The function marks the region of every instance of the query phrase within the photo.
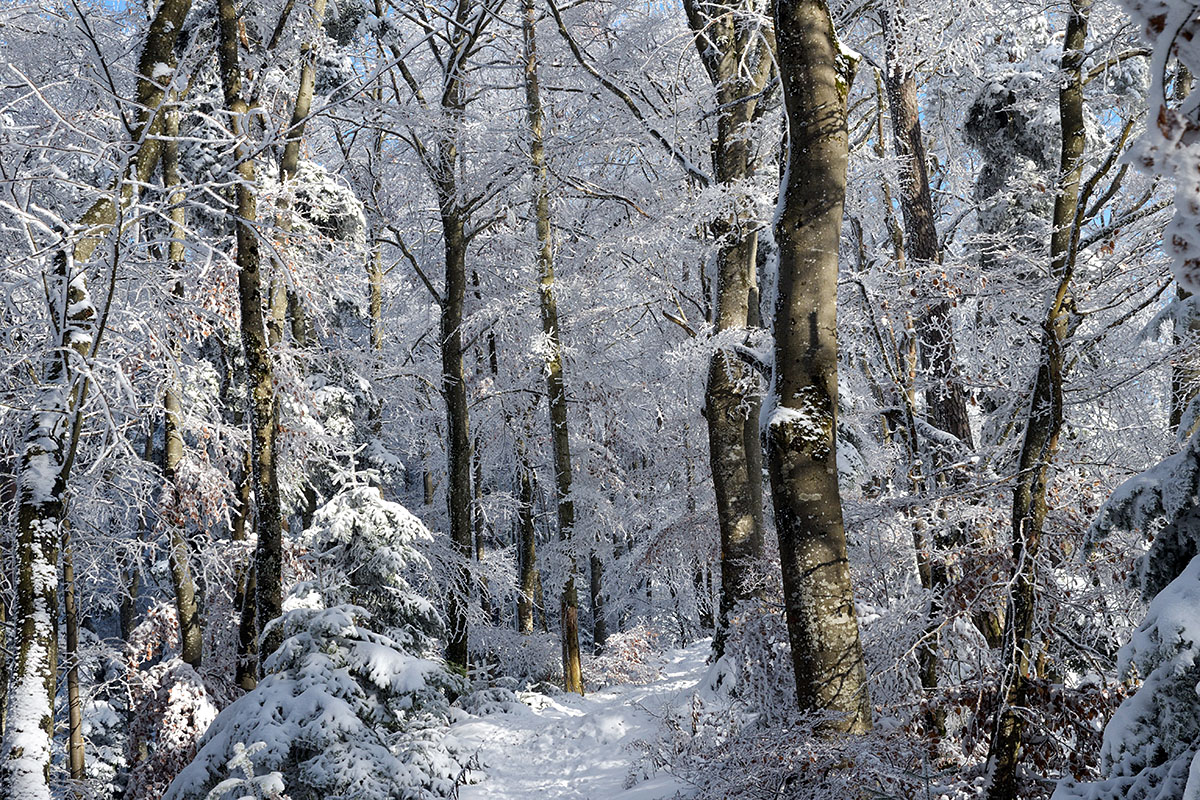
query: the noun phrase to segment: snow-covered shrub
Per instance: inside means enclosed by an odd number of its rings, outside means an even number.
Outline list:
[[[660,628],[645,624],[640,624],[624,631],[617,632],[609,635],[602,653],[585,662],[584,676],[586,684],[594,690],[617,684],[639,684],[652,682],[661,676],[666,648],[671,644],[669,635]]]
[[[283,642],[264,664],[266,675],[257,687],[224,709],[203,737],[197,757],[178,777],[165,796],[179,800],[200,800],[220,784],[239,746],[254,750],[253,778],[279,773],[290,800],[346,798],[414,800],[450,796],[462,768],[441,741],[450,713],[449,699],[464,692],[466,686],[439,661],[422,658],[438,619],[431,603],[415,591],[408,581],[428,566],[417,546],[432,538],[427,528],[401,505],[385,501],[377,488],[351,482],[313,515],[313,521],[302,537],[308,555],[300,567],[306,579],[293,587],[279,621]],[[230,783],[228,791],[210,800],[239,798],[237,785]]]
[[[723,656],[714,666],[708,678],[709,690],[729,697],[750,713],[763,715],[763,722],[777,721],[780,714],[787,714],[796,702],[795,680],[789,639],[780,599],[776,597],[774,603],[766,596],[743,601],[730,616],[730,627]],[[781,592],[781,587],[775,586],[776,592]]]
[[[413,590],[409,580],[416,573],[429,570],[428,562],[416,547],[432,541],[432,535],[426,526],[402,505],[385,500],[377,487],[351,483],[315,512],[303,539],[311,555],[312,589],[318,592],[327,606],[347,603],[363,607],[369,612],[372,622],[408,652],[421,652],[427,648],[440,623],[432,603]]]
[[[133,689],[133,724],[129,737],[131,748],[130,760],[132,764],[125,796],[131,800],[159,800],[171,782],[191,760],[196,751],[198,737],[216,718],[217,710],[202,679],[191,666],[176,657],[156,665],[140,675]]]
[[[496,673],[512,679],[517,687],[542,683],[562,683],[561,642],[557,634],[538,631],[528,634],[522,634],[510,628],[494,627],[480,628],[473,646],[486,653],[488,660]],[[588,662],[585,657],[584,664],[586,670]]]
[[[1155,597],[1144,620],[1120,655],[1121,674],[1144,678],[1141,687],[1121,704],[1105,729],[1101,760],[1105,780],[1088,784],[1064,783],[1056,792],[1053,800],[1168,800],[1200,797],[1200,662],[1200,559],[1193,558],[1181,574]]]
[[[450,796],[462,767],[439,742],[449,715],[447,695],[460,692],[463,685],[440,664],[408,654],[398,642],[360,626],[367,610],[346,604],[328,608],[294,608],[279,620],[285,640],[264,665],[268,674],[256,687],[222,711],[205,734],[195,760],[179,774],[165,795],[168,800],[200,800],[224,779],[226,766],[237,754],[237,747],[257,747],[253,768],[256,777],[278,772],[291,800],[332,800],[338,798],[419,800]],[[212,800],[230,800],[238,796],[235,787]]]
[[[733,800],[737,798],[788,798],[792,800],[826,800],[843,797],[940,797],[933,780],[921,777],[921,760],[906,735],[898,731],[876,731],[860,737],[833,736],[820,728],[825,719],[817,714],[804,715],[795,710],[794,700],[778,713],[779,721],[768,724],[739,704],[730,704],[718,694],[694,695],[689,706],[669,710],[663,718],[660,735],[654,740],[637,743],[642,752],[629,777],[629,785],[660,770],[678,777],[696,790],[688,796],[708,800]]]
[[[234,745],[234,756],[225,766],[232,776],[220,782],[209,792],[204,800],[218,800],[231,795],[241,800],[291,800],[283,791],[282,776],[276,772],[260,775],[255,774],[252,757],[266,745],[258,743],[248,748],[239,743]]]

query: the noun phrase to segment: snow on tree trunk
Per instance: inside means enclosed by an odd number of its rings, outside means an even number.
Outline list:
[[[729,347],[745,340],[758,304],[756,280],[758,234],[755,220],[742,209],[751,205],[746,196],[757,165],[751,124],[762,114],[764,90],[773,71],[774,31],[757,21],[762,15],[752,2],[699,3],[689,0],[684,6],[701,61],[717,93],[717,134],[712,151],[713,172],[722,189],[733,194],[736,211],[713,220],[710,227],[719,244],[717,263],[716,331],[718,344],[709,362],[704,411],[708,424],[710,459],[721,541],[721,598],[714,650],[721,654],[731,611],[752,591],[751,568],[761,554],[762,524],[761,447],[757,433],[757,376]]]
[[[17,648],[3,749],[3,784],[12,800],[39,800],[50,797],[49,776],[53,730],[53,706],[57,675],[58,619],[58,558],[63,529],[74,420],[83,389],[83,372],[79,365],[88,358],[92,344],[92,324],[96,313],[87,289],[85,277],[64,246],[55,256],[55,269],[48,282],[55,290],[50,296],[58,299],[54,308],[55,344],[48,354],[44,382],[25,438],[19,473],[16,616],[19,621]]]
[[[847,98],[857,56],[839,47],[827,6],[819,0],[782,0],[776,7],[776,31],[788,124],[789,148],[775,232],[779,250],[778,296],[775,320],[775,407],[766,421],[770,472],[784,586],[786,613],[800,708],[833,713],[832,728],[857,733],[871,729],[871,712],[848,563],[836,459],[837,371],[836,306],[839,243],[845,194],[848,141],[846,124]]]

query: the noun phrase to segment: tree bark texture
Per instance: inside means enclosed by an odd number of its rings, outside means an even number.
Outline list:
[[[1025,720],[1021,708],[1027,705],[1035,651],[1034,627],[1037,593],[1037,559],[1047,508],[1047,485],[1063,422],[1063,344],[1070,327],[1074,304],[1069,290],[1078,238],[1080,181],[1086,141],[1082,69],[1088,17],[1093,0],[1072,0],[1064,39],[1059,104],[1062,133],[1059,189],[1054,207],[1051,240],[1051,275],[1058,280],[1043,327],[1039,364],[1034,383],[1013,496],[1012,523],[1013,569],[1004,636],[1004,668],[1001,700],[989,752],[989,800],[1016,800],[1021,795],[1019,776]]]
[[[86,791],[83,783],[86,779],[85,756],[79,676],[79,616],[72,554],[70,546],[69,527],[64,523],[62,547],[65,637],[67,669],[68,731],[67,759],[70,778],[76,784],[74,792],[76,797],[83,797]]]
[[[247,141],[249,132],[245,127],[250,109],[244,97],[238,34],[238,15],[233,0],[219,0],[219,66],[226,109],[236,140],[233,159],[238,178],[235,188],[235,232],[242,342],[246,357],[250,410],[253,487],[256,504],[255,603],[255,622],[258,635],[263,638],[258,647],[260,675],[262,662],[278,645],[278,634],[266,635],[267,625],[282,614],[282,516],[276,466],[276,431],[277,411],[272,360],[264,319],[264,293],[257,234],[257,201],[255,193],[255,167]]]
[[[720,538],[721,590],[718,625],[714,638],[714,652],[722,653],[731,611],[751,593],[753,566],[761,555],[762,531],[762,463],[757,414],[759,387],[758,375],[727,346],[721,346],[711,356],[706,388],[705,407]],[[746,22],[755,16],[746,2],[686,0],[685,9],[702,63],[717,93],[717,136],[712,147],[713,176],[741,201],[737,205],[746,207],[755,171],[753,122],[758,116],[762,98],[772,73],[774,39],[770,28]],[[747,331],[757,316],[757,222],[742,210],[713,220],[710,227],[720,243],[717,258],[716,332]]]
[[[164,491],[164,521],[168,528],[169,548],[169,563],[179,625],[182,661],[197,669],[201,666],[203,640],[197,592],[190,565],[189,547],[185,535],[185,522],[179,511],[178,467],[184,455],[182,387],[177,367],[180,349],[175,329],[179,319],[169,319],[166,335],[172,363],[167,366],[169,375],[164,397],[164,435],[165,443],[163,463]],[[170,242],[168,246],[168,259],[172,275],[172,296],[180,300],[183,295],[182,273],[185,255],[185,194],[180,183],[177,141],[172,138],[164,143],[162,161],[164,183],[169,194],[170,210]],[[179,132],[178,110],[171,109],[166,112],[166,128],[168,137],[177,137]]]
[[[572,465],[568,426],[567,404],[560,325],[555,294],[555,278],[550,211],[549,180],[544,151],[544,122],[538,83],[536,35],[535,30],[537,14],[533,0],[524,0],[523,33],[525,49],[524,77],[534,191],[533,199],[538,247],[539,290],[542,327],[546,340],[545,366],[555,481],[559,538],[570,547],[574,537],[575,513],[572,491]],[[569,555],[569,571],[562,598],[562,646],[565,690],[582,694],[583,689],[578,637],[578,602],[576,558],[572,551]],[[602,647],[606,636],[598,560],[593,555],[590,587],[596,648]]]
[[[776,32],[781,76],[788,119],[788,159],[776,232],[779,249],[778,299],[775,311],[775,374],[778,405],[767,426],[768,457],[784,586],[786,613],[800,708],[836,714],[830,729],[858,733],[871,728],[871,714],[849,570],[836,463],[837,375],[836,307],[839,249],[848,157],[847,96],[854,66],[838,45],[827,5],[820,0],[780,0],[776,7]]]

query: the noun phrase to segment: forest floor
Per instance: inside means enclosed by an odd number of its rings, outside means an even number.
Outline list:
[[[452,737],[463,755],[475,754],[479,767],[474,776],[478,783],[460,787],[460,800],[663,800],[690,795],[690,787],[673,776],[660,773],[644,778],[644,750],[638,743],[655,741],[662,730],[662,716],[668,708],[687,707],[709,669],[705,661],[712,649],[709,639],[668,653],[659,678],[646,684],[613,686],[581,696],[562,694],[553,697],[536,693],[519,693],[522,705],[513,704],[507,711],[461,721],[451,728]],[[638,782],[632,783],[631,776],[636,769]]]

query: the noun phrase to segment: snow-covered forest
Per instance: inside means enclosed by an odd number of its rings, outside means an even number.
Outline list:
[[[757,798],[955,800],[1197,800],[1200,796],[1200,90],[1200,4],[1179,0],[0,0],[0,796],[9,800],[332,800]]]

